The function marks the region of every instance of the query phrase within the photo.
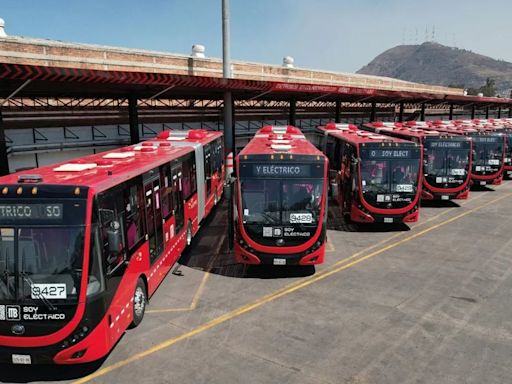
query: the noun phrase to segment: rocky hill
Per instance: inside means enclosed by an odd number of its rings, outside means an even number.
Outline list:
[[[502,96],[508,97],[512,88],[512,63],[477,54],[467,50],[449,47],[434,42],[426,42],[420,45],[400,45],[385,51],[374,59],[367,65],[360,69],[357,73],[391,77],[405,80],[431,84],[461,86],[465,88],[478,88],[485,84],[487,78],[495,79],[497,92]]]

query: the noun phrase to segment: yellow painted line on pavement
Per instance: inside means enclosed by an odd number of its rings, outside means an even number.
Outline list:
[[[88,382],[143,358],[165,349],[177,343],[202,333],[221,324],[247,313],[275,300],[333,275],[403,244],[441,227],[506,198],[512,196],[512,192],[507,194],[441,222],[398,241],[383,247],[372,252],[349,263],[344,263],[340,266],[332,267],[309,278],[304,279],[260,298],[211,320],[179,336],[171,338],[156,345],[146,350],[97,371],[92,374],[73,382],[79,384]]]

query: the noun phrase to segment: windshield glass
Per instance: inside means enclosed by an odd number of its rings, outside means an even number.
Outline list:
[[[493,173],[498,171],[501,167],[503,154],[503,145],[501,137],[484,136],[482,137],[474,137],[474,156],[473,171],[478,174],[480,173],[489,172]]]
[[[66,227],[55,226],[51,227],[28,227],[20,228],[6,227],[0,228],[0,301],[5,302],[24,301],[55,300],[60,303],[76,301],[79,293],[82,268],[84,237],[84,227]]]
[[[76,302],[80,289],[84,249],[85,214],[86,200],[54,199],[50,202],[46,199],[21,199],[15,200],[0,200],[0,302],[40,304],[50,307],[49,301],[56,304]]]
[[[369,159],[363,158],[360,163],[361,181],[361,186],[364,199],[370,204],[379,208],[401,208],[411,203],[414,199],[416,195],[418,187],[419,159],[381,159],[377,158]]]
[[[439,184],[449,184],[446,186],[458,185],[462,184],[467,178],[469,169],[469,148],[465,149],[426,149],[426,157],[425,176],[428,182],[429,183],[434,185]]]
[[[418,169],[419,167],[418,160],[380,160],[363,160],[361,164],[362,184],[363,193],[414,193],[417,187]]]
[[[284,180],[270,179],[249,179],[241,180],[241,188],[243,216],[243,224],[250,224],[278,225],[285,224],[317,224],[320,220],[320,214],[322,199],[323,183],[323,179]]]

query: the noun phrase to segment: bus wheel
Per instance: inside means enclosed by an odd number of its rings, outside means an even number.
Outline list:
[[[187,229],[186,236],[186,240],[187,246],[191,244],[192,240],[192,226],[190,222],[189,223]]]
[[[147,299],[146,289],[143,280],[139,278],[134,292],[133,301],[133,320],[129,328],[134,328],[138,326],[141,322],[144,316],[146,307]]]

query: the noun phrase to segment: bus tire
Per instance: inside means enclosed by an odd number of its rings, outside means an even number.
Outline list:
[[[134,328],[138,326],[141,322],[144,316],[147,302],[147,294],[145,285],[143,280],[139,277],[136,287],[134,291],[133,300],[133,320],[131,324],[130,323],[130,328]]]
[[[186,243],[188,247],[191,244],[193,235],[192,232],[192,225],[190,221],[189,222],[187,227],[186,238]]]

